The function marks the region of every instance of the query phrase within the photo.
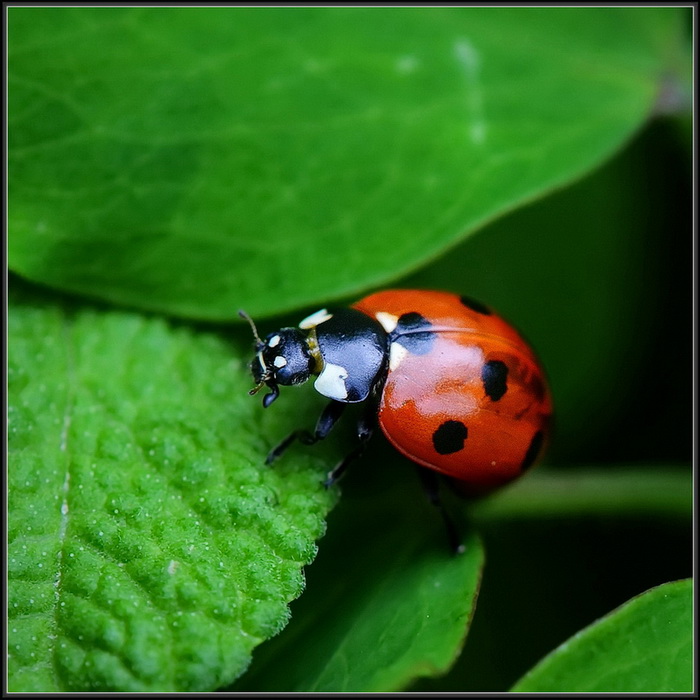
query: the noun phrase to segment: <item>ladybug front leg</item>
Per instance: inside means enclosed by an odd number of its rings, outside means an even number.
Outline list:
[[[377,420],[377,410],[375,401],[369,401],[357,425],[357,436],[359,443],[350,453],[343,458],[328,475],[323,484],[326,488],[330,488],[342,475],[345,471],[350,463],[362,456],[370,439],[374,432]]]
[[[295,440],[299,440],[302,444],[311,445],[326,437],[335,424],[341,416],[347,404],[333,400],[325,407],[318,420],[313,434],[307,430],[299,429],[294,431],[289,435],[270,452],[267,457],[265,463],[269,465],[279,458]]]

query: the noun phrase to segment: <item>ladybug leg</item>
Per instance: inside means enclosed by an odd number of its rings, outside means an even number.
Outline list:
[[[332,401],[325,407],[318,420],[313,434],[307,430],[303,429],[296,430],[291,433],[270,452],[265,461],[266,465],[270,465],[284,453],[296,439],[305,445],[311,445],[326,437],[342,414],[347,404],[336,401]]]
[[[453,520],[442,502],[439,491],[439,474],[431,469],[419,466],[417,470],[424,491],[430,503],[437,508],[441,515],[446,528],[450,549],[455,554],[459,554],[464,553],[465,549]]]
[[[350,463],[361,457],[365,450],[368,442],[373,435],[376,424],[377,415],[376,404],[373,402],[368,402],[367,408],[363,413],[357,425],[357,436],[359,443],[355,448],[340,461],[328,475],[323,484],[325,488],[329,488],[340,478],[347,468]]]

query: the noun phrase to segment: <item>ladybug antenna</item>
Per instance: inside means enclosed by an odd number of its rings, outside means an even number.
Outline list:
[[[249,390],[248,394],[252,396],[256,394],[264,385],[265,387],[265,383],[264,381],[260,381],[253,389]]]
[[[249,391],[249,395],[255,395],[263,386],[267,386],[271,393],[266,394],[263,398],[263,407],[266,408],[275,400],[279,397],[279,388],[277,384],[269,380],[267,382],[263,380],[258,383],[254,388]]]
[[[257,345],[258,347],[264,344],[259,335],[257,329],[253,320],[244,310],[240,309],[238,312],[239,316],[244,319],[249,323]]]

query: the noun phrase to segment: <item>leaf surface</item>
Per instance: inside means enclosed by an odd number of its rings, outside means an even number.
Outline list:
[[[47,302],[45,297],[13,284],[9,321],[9,456],[8,521],[9,689],[15,691],[210,691],[230,682],[247,668],[252,648],[287,624],[289,603],[304,587],[302,567],[313,559],[334,495],[321,487],[323,468],[320,459],[303,453],[292,463],[273,469],[263,466],[267,428],[285,430],[275,417],[260,422],[261,407],[246,395],[250,384],[247,369],[234,355],[235,343],[208,331],[179,327],[161,319]]]
[[[292,624],[278,637],[258,649],[251,670],[231,689],[243,692],[391,692],[401,690],[417,677],[441,675],[449,669],[460,652],[474,613],[484,560],[482,543],[475,533],[462,528],[466,553],[455,556],[449,549],[442,521],[420,492],[417,481],[402,479],[392,482],[390,492],[382,488],[383,478],[374,479],[365,473],[344,491],[342,505],[333,512],[323,550],[308,572],[308,588],[304,596],[294,603]],[[381,468],[393,470],[388,463]]]
[[[671,70],[682,35],[682,12],[669,8],[14,8],[9,10],[10,265],[15,272],[45,284],[115,302],[202,319],[231,320],[241,306],[258,316],[352,295],[395,278],[434,257],[489,220],[592,169],[618,149],[653,111],[663,71]]]
[[[570,639],[544,659],[511,689],[518,692],[619,692],[656,693],[691,692],[693,688],[693,585],[690,579],[661,585],[633,599]]]

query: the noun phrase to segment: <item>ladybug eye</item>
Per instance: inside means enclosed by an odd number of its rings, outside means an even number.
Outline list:
[[[296,385],[308,381],[312,364],[305,334],[294,328],[284,328],[276,333],[270,335],[265,338],[262,361],[266,365],[267,379],[271,378],[280,385]]]

